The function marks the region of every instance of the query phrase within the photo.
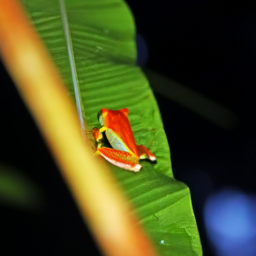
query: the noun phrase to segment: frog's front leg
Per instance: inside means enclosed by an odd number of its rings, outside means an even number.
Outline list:
[[[140,159],[148,159],[152,161],[155,161],[156,160],[156,156],[152,154],[148,148],[143,145],[137,145],[137,147]]]
[[[102,132],[106,131],[108,129],[105,127],[101,127],[103,128],[98,129],[100,128],[93,128],[92,132],[95,139],[96,140],[97,148],[101,148],[103,144],[103,137]]]

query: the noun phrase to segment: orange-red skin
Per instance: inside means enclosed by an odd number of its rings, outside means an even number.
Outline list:
[[[128,109],[125,108],[120,110],[109,110],[104,108],[100,111],[102,111],[102,115],[104,122],[104,127],[109,128],[118,135],[118,136],[122,141],[128,148],[128,149],[139,158],[139,154],[135,140],[128,117]]]
[[[139,163],[139,158],[132,154],[128,152],[124,151],[117,150],[112,148],[99,148],[98,151],[101,155],[103,157],[108,161],[114,165],[118,166],[118,167],[132,171],[137,172],[141,169],[141,165]]]
[[[135,172],[140,171],[141,167],[138,160],[147,158],[152,161],[156,161],[156,157],[143,145],[136,145],[135,139],[130,124],[128,117],[128,109],[125,108],[120,110],[110,110],[103,108],[99,116],[99,120],[102,125],[101,129],[95,128],[93,130],[93,134],[96,141],[98,142],[96,154],[100,154],[104,158],[111,163],[121,168]],[[102,147],[101,141],[103,137],[101,133],[105,131],[110,133],[110,135],[115,135],[114,138],[120,140],[120,142],[124,147],[128,151],[119,150],[115,148]]]

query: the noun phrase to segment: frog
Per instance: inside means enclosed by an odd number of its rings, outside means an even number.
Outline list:
[[[123,169],[134,172],[139,172],[143,166],[138,162],[143,159],[148,159],[153,162],[156,161],[156,157],[146,146],[142,145],[137,145],[135,139],[128,117],[129,111],[127,108],[125,108],[118,110],[110,110],[103,107],[98,114],[98,120],[102,127],[100,128],[93,128],[93,135],[97,144],[97,149],[94,155],[100,155],[112,164],[117,166]],[[111,147],[104,146],[104,132]]]

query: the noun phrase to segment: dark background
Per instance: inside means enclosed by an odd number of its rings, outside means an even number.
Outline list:
[[[162,0],[155,1],[129,0],[128,3],[135,17],[138,34],[144,38],[147,46],[139,45],[139,63],[143,63],[147,58],[146,67],[175,80],[203,95],[226,107],[236,115],[238,123],[229,129],[223,129],[208,121],[186,108],[156,93],[155,95],[159,105],[172,154],[172,162],[175,177],[188,185],[191,190],[192,200],[203,247],[204,255],[214,256],[214,250],[207,238],[203,218],[203,209],[205,201],[209,195],[225,187],[237,187],[246,193],[255,194],[256,141],[255,136],[255,110],[254,89],[256,82],[255,70],[256,66],[256,6],[248,1],[205,1],[199,0],[189,1],[182,0],[178,1]],[[23,211],[0,205],[0,234],[2,255],[10,255],[15,252],[24,252],[28,255],[96,255],[97,249],[84,225],[72,199],[34,123],[3,66],[1,64],[0,69],[1,80],[0,95],[0,163],[9,164],[21,170],[44,191],[46,204],[42,211]],[[85,238],[90,242],[84,247]],[[95,253],[88,251],[93,248]]]

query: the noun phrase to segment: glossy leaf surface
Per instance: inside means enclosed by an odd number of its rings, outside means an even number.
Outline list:
[[[79,110],[81,125],[85,119],[88,129],[100,126],[97,119],[97,113],[101,108],[114,109],[128,108],[130,120],[137,144],[142,144],[149,148],[157,157],[157,164],[152,164],[146,161],[141,161],[143,168],[138,174],[131,173],[110,165],[112,170],[127,194],[148,234],[154,242],[161,255],[201,255],[201,247],[195,219],[191,204],[189,189],[182,183],[175,180],[172,173],[169,148],[158,108],[152,92],[145,77],[139,68],[135,66],[136,58],[135,31],[133,19],[125,3],[120,0],[69,0],[65,1],[49,0],[45,1],[39,0],[23,0],[24,5],[34,26],[47,47],[50,54],[65,82],[70,95],[76,104]]]

